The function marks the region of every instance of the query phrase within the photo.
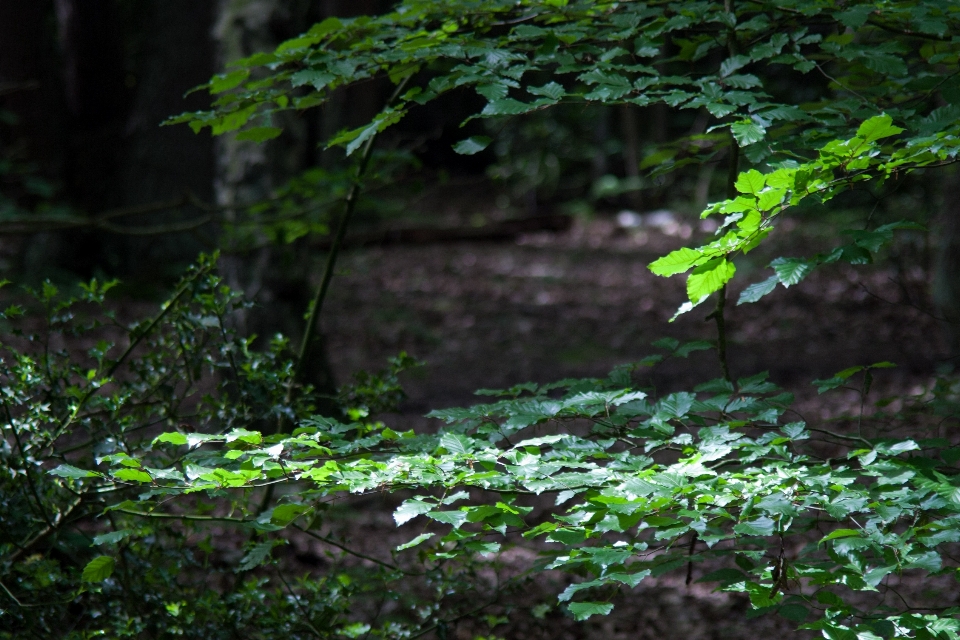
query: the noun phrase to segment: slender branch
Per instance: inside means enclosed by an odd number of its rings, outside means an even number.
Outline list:
[[[232,518],[225,516],[210,516],[186,514],[173,514],[154,512],[148,512],[122,508],[112,510],[118,512],[136,516],[158,519],[197,521],[204,521],[227,522],[240,525],[249,523],[254,521],[244,519]]]
[[[38,544],[57,529],[59,525],[70,517],[73,513],[85,500],[87,494],[81,494],[78,499],[74,501],[66,511],[59,514],[55,517],[52,523],[48,525],[29,540],[18,546],[18,549],[15,551],[6,559],[11,565],[31,551]]]
[[[338,224],[336,234],[330,248],[321,282],[310,307],[292,378],[287,390],[286,401],[288,405],[292,398],[295,386],[302,381],[309,350],[316,336],[318,321],[334,272],[339,252],[342,246],[346,231],[356,207],[362,187],[362,180],[370,161],[377,136],[375,133],[364,145],[352,185],[345,201],[345,210]],[[390,105],[400,94],[412,76],[407,76],[399,84],[387,104]]]
[[[825,435],[842,440],[862,443],[872,448],[874,445],[868,440],[859,436],[850,436],[833,432],[825,429],[811,427],[807,427],[808,430],[812,432],[822,433]]]
[[[20,453],[20,457],[30,490],[36,504],[36,508],[41,518],[47,525],[52,527],[53,524],[47,514],[46,510],[37,490],[24,447],[14,420],[5,399],[2,404],[6,417]]]
[[[327,537],[322,536],[300,526],[295,524],[290,525],[295,529],[317,540],[336,547],[356,557],[367,560],[394,571],[402,571],[400,567],[378,559],[374,557],[363,554],[352,549]]]
[[[161,235],[179,233],[197,229],[213,221],[213,215],[206,215],[194,219],[181,222],[177,222],[147,226],[133,227],[126,227],[109,223],[103,222],[96,225],[100,229],[121,235],[142,236]]]
[[[14,216],[0,220],[0,235],[17,234],[70,229],[91,226],[98,227],[107,225],[109,220],[120,217],[162,212],[189,204],[199,209],[209,212],[217,211],[219,208],[204,202],[190,192],[181,197],[170,200],[153,202],[137,206],[116,208],[89,217],[77,216]]]
[[[288,387],[287,402],[291,400],[293,384],[299,383],[302,379],[309,349],[315,338],[319,316],[326,297],[346,231],[355,209],[361,189],[361,180],[368,166],[376,136],[372,136],[365,145],[358,165],[354,182],[347,196],[345,210],[338,224],[337,231],[330,248],[321,282],[312,301],[294,369],[292,384]]]
[[[192,286],[195,280],[207,272],[210,268],[205,268],[197,271],[195,275],[184,282],[175,294],[145,328],[138,332],[127,348],[105,373],[105,378],[110,378],[141,342],[163,319],[176,303]],[[101,389],[103,385],[89,388],[74,408],[69,417],[58,430],[53,438],[49,440],[48,444],[55,442],[66,430],[76,418],[87,401]]]
[[[867,23],[883,30],[902,35],[923,39],[945,42],[952,42],[951,38],[947,36],[941,36],[936,34],[922,33],[889,25],[882,22],[874,18],[868,18]]]
[[[732,384],[736,394],[737,390],[736,382],[730,373],[727,356],[727,341],[725,317],[727,286],[723,285],[718,291],[715,309],[707,315],[706,320],[714,319],[717,327],[717,351],[723,377]],[[731,130],[730,135],[730,153],[727,180],[727,199],[735,199],[737,194],[735,185],[739,174],[739,163],[740,151],[739,146]]]
[[[299,602],[299,598],[290,586],[279,569],[275,567],[276,572],[279,578],[287,590],[296,608],[299,610],[302,617],[304,625],[318,638],[323,638],[323,634],[313,625],[306,611]]]
[[[865,105],[872,105],[872,102],[853,89],[845,85],[837,79],[828,74],[818,62],[814,65],[822,75],[837,85],[842,89],[852,94],[861,100]]]
[[[23,608],[24,606],[19,600],[6,586],[1,580],[0,583],[0,588],[2,588],[4,592],[6,592],[9,597],[15,602],[17,606]]]
[[[685,585],[689,586],[691,584],[693,576],[693,562],[692,558],[694,554],[696,544],[698,540],[698,533],[694,531],[691,538],[688,549],[688,555],[689,559],[687,565],[687,570],[686,574]]]
[[[705,319],[707,320],[714,319],[717,327],[717,351],[723,377],[734,386],[734,393],[737,393],[737,385],[730,373],[727,356],[727,341],[726,336],[725,313],[727,286],[723,285],[718,292],[716,306],[714,310]]]

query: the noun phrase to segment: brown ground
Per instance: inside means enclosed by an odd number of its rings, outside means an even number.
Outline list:
[[[650,342],[669,335],[684,340],[715,339],[715,324],[702,320],[712,309],[706,304],[668,324],[675,309],[685,300],[683,276],[660,278],[647,271],[649,262],[688,241],[656,231],[621,230],[608,220],[576,225],[570,234],[527,236],[514,243],[472,243],[368,249],[342,257],[342,275],[335,280],[323,321],[333,366],[341,383],[355,370],[381,368],[388,357],[404,349],[427,364],[406,378],[410,397],[403,418],[412,418],[432,409],[472,402],[474,389],[508,387],[524,381],[548,382],[566,377],[604,375],[616,364],[633,361],[653,352]],[[921,267],[827,266],[790,289],[779,288],[756,304],[734,306],[741,288],[772,273],[763,267],[776,252],[740,265],[727,308],[730,364],[734,376],[744,376],[767,370],[773,380],[806,398],[810,381],[854,365],[889,360],[899,364],[885,379],[892,389],[924,383],[946,353],[938,322],[925,311],[927,274]],[[710,351],[662,367],[655,379],[659,387],[687,386],[720,375],[716,357]],[[785,255],[808,255],[825,248],[801,237],[801,247],[779,247]]]

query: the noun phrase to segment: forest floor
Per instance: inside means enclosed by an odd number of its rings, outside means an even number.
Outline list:
[[[635,361],[655,351],[649,343],[666,336],[682,340],[715,340],[715,324],[703,320],[711,310],[706,305],[670,323],[673,312],[685,299],[683,277],[659,278],[648,272],[647,263],[688,241],[681,237],[704,232],[691,226],[622,228],[610,218],[577,223],[567,234],[532,234],[508,243],[466,243],[356,250],[344,256],[322,323],[338,382],[348,382],[352,371],[380,369],[388,357],[405,350],[426,364],[403,376],[409,397],[399,414],[382,417],[394,428],[437,428],[425,415],[429,410],[484,401],[472,394],[478,388],[504,388],[526,381],[547,382],[569,377],[605,376],[614,365]],[[808,255],[824,249],[815,233],[795,233],[778,241],[777,254],[758,252],[742,263],[727,309],[730,368],[738,378],[769,370],[771,379],[797,395],[796,410],[809,422],[823,422],[856,408],[860,398],[850,391],[819,396],[810,382],[854,365],[891,361],[898,365],[878,375],[869,402],[887,395],[920,392],[947,361],[939,324],[929,311],[924,251],[909,242],[898,247],[894,259],[884,266],[825,268],[790,289],[779,288],[756,304],[735,306],[741,287],[768,277],[767,262],[776,255]],[[492,617],[492,627],[462,625],[448,637],[559,638],[748,638],[793,633],[794,623],[772,616],[746,621],[747,601],[670,575],[644,583],[618,600],[614,614],[578,625],[555,608],[538,616],[534,604],[554,601],[549,593],[564,588],[559,577],[547,577],[511,602],[524,613],[506,625]],[[397,529],[390,517],[396,498],[371,498],[341,512],[340,531],[374,555],[413,536],[406,528]],[[703,351],[659,365],[649,376],[659,392],[688,387],[721,375],[715,351]],[[504,558],[505,567],[530,563],[517,548]]]
[[[646,265],[670,251],[693,241],[655,228],[624,229],[608,218],[576,223],[570,232],[530,234],[508,243],[458,243],[363,249],[343,255],[322,322],[338,383],[348,382],[353,371],[381,369],[388,358],[404,350],[426,364],[404,378],[409,397],[400,420],[415,420],[429,410],[475,402],[476,388],[505,388],[527,381],[543,383],[570,377],[604,376],[615,366],[658,352],[650,343],[666,336],[684,340],[716,340],[716,324],[703,321],[713,308],[710,302],[669,323],[677,307],[686,300],[683,275],[665,279],[651,274]],[[833,247],[813,235],[796,233],[739,261],[726,310],[730,369],[737,378],[769,370],[771,379],[798,395],[800,403],[814,398],[824,419],[831,409],[809,383],[851,366],[890,360],[898,366],[877,379],[877,392],[903,392],[925,383],[938,367],[948,363],[942,328],[933,313],[923,251],[908,243],[898,247],[898,255],[882,266],[833,265],[816,271],[794,288],[778,288],[755,304],[735,305],[742,287],[770,276],[766,264],[775,255],[808,255]],[[720,376],[715,352],[706,351],[658,367],[652,381],[663,391]],[[688,227],[679,234],[707,235]]]

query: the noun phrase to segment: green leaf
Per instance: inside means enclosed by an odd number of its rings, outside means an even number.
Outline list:
[[[540,87],[528,87],[527,91],[534,95],[546,97],[554,100],[558,100],[565,95],[565,90],[562,85],[561,85],[556,82],[551,82]]]
[[[342,30],[344,26],[342,21],[336,17],[329,17],[312,26],[308,32],[308,34],[316,38],[322,38],[332,33]]]
[[[238,133],[236,137],[237,141],[249,141],[257,143],[261,143],[279,136],[283,130],[277,127],[256,127],[244,130]]]
[[[677,392],[669,395],[660,401],[656,406],[657,413],[669,418],[685,418],[691,409],[696,399],[695,394],[688,392]]]
[[[440,445],[445,449],[451,453],[458,454],[465,454],[470,452],[473,448],[473,441],[465,436],[447,433],[440,439]]]
[[[225,439],[228,443],[236,441],[240,441],[249,444],[255,445],[259,444],[264,440],[261,432],[238,428],[232,430],[226,434]]]
[[[250,69],[239,69],[228,73],[215,76],[209,84],[209,92],[212,94],[218,94],[237,87],[249,77],[250,73]]]
[[[605,581],[601,580],[595,580],[581,583],[574,583],[567,586],[565,590],[558,595],[558,600],[562,602],[569,601],[577,592],[605,584]]]
[[[863,371],[865,367],[861,366],[852,366],[854,367],[849,367],[835,374],[835,377],[845,380],[851,377],[855,374]]]
[[[254,114],[258,106],[252,105],[245,108],[223,114],[211,124],[211,131],[213,135],[218,136],[228,132],[237,130],[244,126]]]
[[[793,603],[789,604],[786,604],[780,607],[777,612],[780,616],[797,624],[803,623],[809,615],[809,609],[803,605]]]
[[[707,341],[698,340],[700,341],[692,341],[684,344],[676,349],[673,354],[673,356],[686,358],[693,352],[713,349],[714,345]]]
[[[484,136],[473,136],[459,142],[453,147],[455,152],[462,155],[473,155],[482,151],[490,144],[491,138]]]
[[[734,137],[738,144],[742,147],[747,146],[761,141],[765,138],[766,128],[749,120],[745,122],[731,124],[731,130]]]
[[[510,98],[504,98],[489,102],[482,111],[480,115],[487,116],[512,115],[518,115],[526,113],[539,107],[542,103],[539,101],[532,103],[526,103]]]
[[[717,291],[733,277],[736,271],[736,266],[725,258],[716,258],[696,268],[687,279],[687,295],[691,301],[696,302]]]
[[[659,339],[651,343],[652,346],[662,349],[665,349],[670,351],[674,351],[680,346],[680,341],[674,338],[667,337]]]
[[[834,389],[843,385],[846,379],[834,376],[836,377],[828,378],[830,379],[814,380],[812,382],[818,389],[818,394],[822,394],[830,390]]]
[[[687,271],[704,258],[703,252],[698,250],[687,248],[681,248],[670,253],[651,263],[648,267],[655,275],[666,277]]]
[[[98,556],[92,560],[84,567],[81,577],[82,582],[95,583],[104,581],[112,575],[115,565],[115,559],[109,556]]]
[[[566,545],[576,545],[582,543],[586,537],[586,532],[582,529],[568,529],[564,528],[552,531],[546,539],[547,542],[554,542]]]
[[[396,551],[401,551],[417,546],[423,542],[431,538],[436,534],[432,533],[424,533],[417,536],[408,542],[400,545],[395,548]]]
[[[175,445],[186,445],[188,441],[186,435],[176,432],[167,432],[158,436],[153,440],[153,444],[164,443],[169,443]]]
[[[785,288],[797,284],[805,278],[813,269],[815,265],[809,261],[801,258],[777,258],[769,264],[774,270],[780,282]]]
[[[742,291],[737,303],[738,306],[744,304],[756,302],[764,296],[769,294],[775,289],[776,285],[779,281],[779,275],[774,275],[761,282],[750,285]]]
[[[317,70],[308,69],[294,73],[290,79],[292,87],[298,87],[309,83],[315,90],[319,91],[337,79],[335,75]]]
[[[893,136],[903,132],[902,128],[892,125],[892,118],[887,115],[880,115],[869,119],[862,123],[858,129],[857,136],[869,143],[883,138]]]
[[[776,524],[773,520],[765,516],[755,520],[738,524],[734,526],[734,531],[738,534],[748,536],[768,536],[772,535]]]
[[[755,169],[750,169],[749,171],[740,173],[735,183],[735,187],[739,193],[757,195],[764,188],[766,179],[765,176]]]
[[[279,505],[273,509],[270,518],[270,523],[281,527],[285,527],[305,513],[311,510],[310,506],[299,504],[288,504]]]
[[[871,4],[850,6],[841,12],[835,12],[832,16],[845,26],[854,29],[861,27],[866,21],[870,14],[876,10],[876,6]]]
[[[245,555],[241,560],[237,570],[241,572],[250,570],[269,562],[272,550],[275,545],[274,541],[266,541],[254,545]]]
[[[838,529],[823,537],[820,541],[820,543],[835,539],[847,537],[861,536],[862,532],[858,530],[848,529]]]
[[[459,529],[467,520],[468,514],[463,511],[455,510],[453,511],[433,511],[425,514],[430,518],[436,521],[451,525],[455,529]]]
[[[934,572],[939,571],[942,565],[942,560],[940,555],[935,551],[931,551],[910,555],[905,558],[904,568],[911,569],[922,569],[928,572]]]
[[[607,615],[613,610],[614,605],[610,603],[590,602],[585,602],[581,603],[572,603],[567,607],[577,621],[582,621],[587,619],[594,615]]]
[[[681,315],[687,313],[701,304],[708,298],[705,297],[695,302],[689,300],[680,305],[680,306],[669,320],[669,322],[673,322]]]
[[[132,482],[147,483],[153,482],[153,478],[147,473],[139,469],[123,468],[111,473],[112,476],[119,480]]]
[[[433,505],[415,499],[411,499],[404,502],[394,513],[394,518],[398,526],[403,524],[417,516],[425,514],[432,510]]]
[[[720,72],[720,77],[725,77],[729,76],[734,72],[743,67],[750,62],[750,57],[743,55],[735,55],[728,58],[721,63]]]
[[[387,108],[376,116],[367,124],[351,130],[342,131],[327,143],[327,147],[345,145],[347,156],[351,155],[366,142],[384,130],[401,120],[406,114],[406,110],[394,108]]]
[[[92,471],[82,470],[67,464],[62,464],[48,472],[49,474],[61,477],[77,479],[91,477],[101,477],[101,474]]]
[[[93,545],[114,544],[134,534],[134,531],[129,529],[123,529],[98,535],[93,538]]]

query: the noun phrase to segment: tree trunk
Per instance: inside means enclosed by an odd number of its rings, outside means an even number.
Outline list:
[[[949,350],[949,357],[954,358],[960,356],[960,174],[950,167],[950,176],[946,176],[943,201],[936,237],[939,238],[933,285],[933,296],[942,317]]]
[[[124,206],[172,200],[189,192],[208,202],[213,198],[213,144],[208,134],[196,135],[186,126],[161,127],[161,123],[172,115],[205,108],[208,100],[199,92],[183,98],[188,90],[207,81],[214,72],[212,37],[213,7],[208,3],[191,0],[139,0],[132,14],[134,31],[138,36],[127,84],[133,93],[124,128],[124,145],[118,177],[118,187]],[[135,277],[150,277],[158,264],[169,264],[176,271],[193,261],[205,246],[193,235],[186,232],[153,237],[131,237],[126,240],[125,254],[128,261],[124,270]],[[165,212],[160,216],[126,220],[128,224],[144,225],[196,218],[204,213],[190,206],[178,212]]]
[[[324,131],[323,123],[317,123],[318,114],[310,111],[304,119],[283,118],[284,135],[265,144],[239,141],[232,136],[224,136],[216,139],[216,165],[215,196],[218,205],[236,208],[227,210],[228,222],[242,216],[242,206],[267,197],[273,188],[318,162],[317,131]],[[296,345],[303,330],[303,318],[313,294],[312,285],[319,276],[309,271],[318,256],[301,256],[293,260],[280,255],[285,249],[262,248],[253,261],[229,254],[231,247],[226,246],[227,255],[221,261],[222,272],[230,285],[257,300],[258,308],[241,318],[239,330],[249,335],[255,333],[268,340],[276,332],[287,334]],[[310,3],[275,0],[219,0],[214,33],[219,68],[224,68],[232,61],[260,51],[272,50],[282,41],[306,30],[319,16],[314,14]],[[335,395],[336,385],[322,333],[308,355],[306,380],[324,395]],[[326,413],[333,411],[333,405],[319,408]]]

